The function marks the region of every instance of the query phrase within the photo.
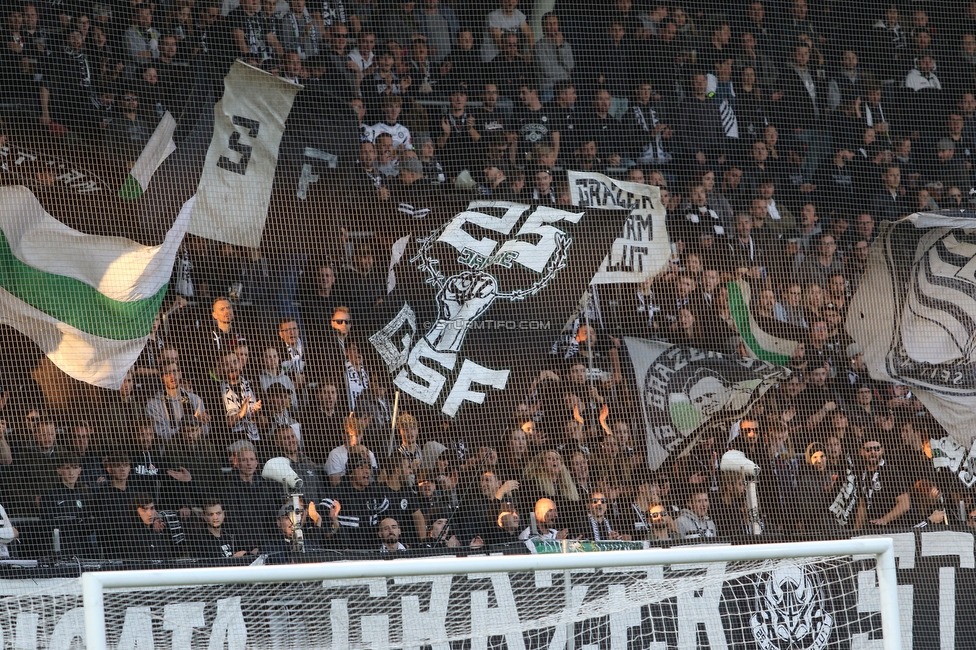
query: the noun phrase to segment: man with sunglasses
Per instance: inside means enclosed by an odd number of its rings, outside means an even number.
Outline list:
[[[593,492],[587,506],[587,511],[578,532],[580,538],[596,541],[619,540],[630,540],[631,536],[627,534],[622,534],[616,529],[607,515],[609,500],[603,492]]]
[[[862,470],[859,479],[860,498],[854,525],[855,530],[873,527],[888,527],[904,515],[911,508],[910,484],[905,477],[904,473],[885,459],[885,449],[879,435],[866,435],[861,446]]]

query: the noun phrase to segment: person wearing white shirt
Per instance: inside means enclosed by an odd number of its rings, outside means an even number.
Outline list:
[[[349,53],[348,58],[355,64],[359,71],[360,77],[363,72],[372,67],[374,60],[374,54],[373,50],[376,42],[376,37],[374,33],[364,31],[359,36],[357,40],[357,47]]]
[[[518,0],[501,0],[501,7],[487,15],[486,27],[481,50],[482,61],[486,63],[491,62],[499,54],[504,35],[510,33],[522,32],[530,50],[534,47],[535,37],[527,22],[526,15],[517,9]]]

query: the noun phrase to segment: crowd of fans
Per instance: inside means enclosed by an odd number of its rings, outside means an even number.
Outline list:
[[[261,257],[188,236],[174,273],[173,296],[122,391],[102,397],[98,405],[49,405],[38,374],[2,378],[0,437],[3,506],[13,519],[40,517],[31,553],[48,555],[57,528],[61,551],[82,557],[125,558],[226,557],[288,551],[296,519],[303,521],[306,548],[384,550],[428,546],[482,546],[529,538],[615,540],[711,538],[810,539],[883,529],[972,524],[970,493],[956,477],[933,468],[930,440],[945,434],[906,387],[873,382],[843,323],[881,222],[919,211],[969,207],[976,129],[976,3],[862,3],[755,0],[736,6],[692,0],[682,5],[626,0],[557,1],[536,35],[518,2],[302,0],[63,2],[37,0],[7,10],[0,36],[0,88],[27,108],[25,120],[45,138],[95,143],[133,162],[165,111],[179,115],[200,60],[220,71],[236,58],[303,85],[296,121],[314,122],[325,98],[349,114],[349,137],[359,144],[327,181],[362,214],[383,214],[384,205],[420,221],[447,195],[569,205],[566,170],[590,170],[659,187],[674,253],[667,271],[639,285],[601,286],[587,316],[515,397],[504,430],[458,430],[418,412],[394,411],[390,380],[369,350],[372,309],[384,295],[392,234],[371,218],[372,240],[344,236],[319,243],[327,255],[291,257],[280,269]],[[726,282],[745,278],[752,287],[755,322],[776,335],[799,341],[790,376],[729,429],[708,432],[689,453],[658,468],[648,468],[643,419],[624,392],[618,340],[633,335],[734,354],[746,353],[730,311]],[[747,509],[743,479],[718,472],[718,458],[728,449],[740,450],[762,467],[758,510]],[[260,478],[264,462],[285,456],[305,482],[303,504],[296,513],[283,487]]]

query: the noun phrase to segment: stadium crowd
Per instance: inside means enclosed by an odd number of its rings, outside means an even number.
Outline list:
[[[180,116],[198,61],[222,71],[236,58],[303,85],[295,119],[313,122],[325,103],[343,108],[353,148],[326,182],[369,219],[374,239],[356,239],[346,230],[278,268],[259,251],[243,251],[188,235],[157,328],[121,391],[84,404],[49,405],[38,374],[6,371],[0,379],[0,500],[9,518],[33,523],[35,542],[7,545],[12,555],[50,555],[54,528],[66,555],[111,559],[218,558],[290,550],[295,518],[303,518],[306,548],[384,550],[429,546],[482,547],[529,538],[610,540],[757,539],[813,539],[881,530],[974,525],[976,501],[954,474],[934,468],[930,441],[945,434],[909,389],[872,381],[843,324],[880,223],[919,211],[969,207],[976,138],[976,2],[859,3],[803,0],[668,4],[635,0],[558,0],[536,36],[520,3],[366,0],[117,1],[36,1],[6,9],[0,34],[0,89],[40,137],[92,144],[135,161],[165,110]],[[532,381],[514,397],[503,429],[458,431],[439,420],[401,408],[393,423],[393,386],[367,341],[372,310],[386,293],[386,264],[404,209],[414,221],[448,195],[569,205],[568,169],[589,170],[660,187],[674,253],[668,270],[640,285],[600,287],[587,321],[554,345],[550,365],[532,369]],[[746,352],[730,312],[727,282],[740,278],[753,286],[755,320],[771,333],[802,342],[790,364],[794,374],[727,430],[710,430],[689,453],[650,471],[642,417],[621,388],[620,337],[638,336],[734,354]],[[718,458],[728,449],[738,449],[761,466],[758,513],[748,512],[742,478],[718,472]],[[264,462],[285,456],[305,482],[302,508],[295,514],[284,487],[261,478]]]

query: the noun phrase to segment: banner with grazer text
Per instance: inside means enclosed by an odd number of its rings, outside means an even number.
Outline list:
[[[672,454],[679,454],[695,444],[699,432],[713,426],[728,425],[745,415],[756,401],[771,388],[791,375],[789,369],[756,359],[735,356],[657,341],[627,338],[625,342],[628,360],[632,366],[647,435],[648,463],[651,469],[656,469]]]
[[[573,625],[575,647],[642,648],[708,647],[735,650],[825,650],[881,647],[881,623],[874,561],[862,558],[833,558],[814,561],[697,564],[533,573],[508,573],[283,584],[219,585],[105,593],[109,647],[169,647],[175,638],[182,648],[240,647],[365,648],[378,641],[393,648],[422,646],[447,647],[470,640],[472,647],[484,647],[490,638],[507,640],[508,647],[535,650],[566,646],[568,623]],[[907,650],[976,649],[976,627],[968,605],[976,596],[973,533],[953,530],[893,532],[903,648]],[[5,573],[0,608],[0,633],[27,648],[68,650],[84,638],[82,598],[78,578],[45,578],[40,570],[18,569],[16,574]]]
[[[658,187],[618,180],[598,173],[569,171],[568,176],[574,206],[626,211],[627,217],[610,250],[593,279],[592,284],[638,283],[653,277],[666,268],[671,253],[666,227],[666,211],[661,201]]]

